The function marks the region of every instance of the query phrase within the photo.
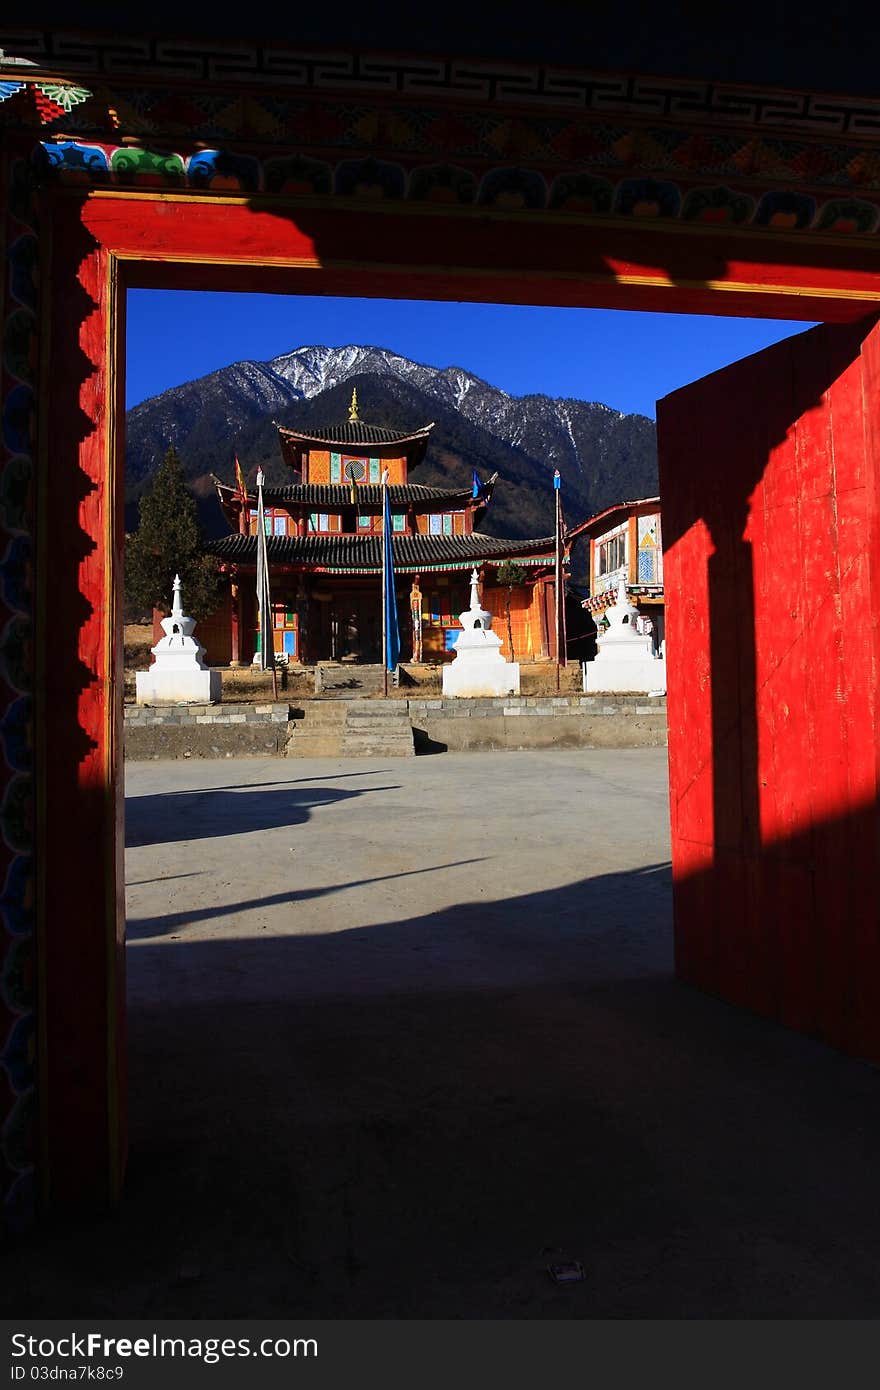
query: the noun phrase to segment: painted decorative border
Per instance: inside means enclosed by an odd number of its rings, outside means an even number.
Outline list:
[[[293,98],[281,92],[223,92],[116,82],[112,93],[23,75],[0,82],[0,124],[42,133],[42,174],[69,182],[137,188],[184,188],[285,198],[338,196],[363,201],[395,201],[588,218],[632,218],[839,236],[873,236],[880,228],[880,147],[829,140],[804,139],[695,125],[706,118],[705,103],[678,101],[679,123],[642,125],[554,111],[545,116],[471,108],[455,112],[436,106],[393,104],[323,102],[318,94]],[[758,108],[738,106],[741,125]]]
[[[880,179],[877,199],[851,196],[822,197],[786,189],[759,187],[748,193],[724,184],[700,187],[644,176],[614,180],[591,174],[564,174],[550,181],[541,171],[515,166],[493,168],[482,174],[454,165],[418,165],[410,169],[399,163],[369,158],[342,160],[335,164],[305,155],[259,158],[222,149],[205,149],[192,153],[66,140],[40,142],[42,174],[69,183],[139,189],[186,188],[200,192],[237,193],[290,198],[338,196],[372,204],[391,201],[497,209],[506,213],[545,211],[593,220],[604,217],[664,220],[690,224],[863,236],[875,234],[880,226]]]
[[[201,83],[334,93],[413,97],[421,101],[447,100],[484,107],[516,105],[532,110],[597,113],[739,125],[824,136],[844,135],[876,139],[880,132],[880,100],[706,80],[640,76],[550,65],[295,47],[281,43],[213,41],[203,34],[197,42],[159,36],[112,36],[17,28],[0,31],[0,53],[14,76],[28,66],[77,75],[89,83],[134,78],[177,82],[189,89]]]

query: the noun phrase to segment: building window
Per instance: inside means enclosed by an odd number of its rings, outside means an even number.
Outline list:
[[[429,514],[429,534],[434,535],[441,535],[443,532],[443,518],[442,514]]]
[[[453,534],[453,519],[451,514],[447,513],[443,515],[442,522],[443,536],[452,535]]]
[[[622,533],[600,544],[599,548],[598,571],[599,576],[610,573],[624,566],[626,562],[626,535]]]
[[[275,514],[273,530],[275,535],[279,536],[283,536],[287,535],[287,517],[282,514]]]
[[[308,528],[310,533],[340,532],[340,514],[315,513],[310,513]]]
[[[371,528],[372,519],[370,515],[358,514],[357,523],[358,530],[370,532]]]
[[[376,458],[369,458],[369,470],[368,479],[370,484],[378,484],[381,479],[380,459]]]
[[[330,459],[330,483],[340,483],[342,480],[342,472],[341,455],[338,453],[331,452]]]
[[[404,532],[406,528],[406,524],[405,515],[400,513],[394,513],[392,516],[392,528],[394,532]]]

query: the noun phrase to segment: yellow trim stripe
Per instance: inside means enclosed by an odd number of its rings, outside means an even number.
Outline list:
[[[444,266],[277,257],[262,257],[258,260],[240,259],[230,256],[169,256],[153,257],[133,252],[117,252],[117,260],[132,264],[167,265],[215,265],[258,270],[263,267],[316,270],[364,271],[405,276],[415,275],[496,279],[516,279],[522,282],[560,280],[607,288],[616,285],[638,288],[658,288],[672,291],[706,289],[716,292],[837,300],[872,303],[880,301],[880,271],[876,290],[769,283],[757,284],[746,281],[673,279],[666,275],[609,272],[605,275],[574,271],[530,269],[525,271],[487,267],[458,267],[453,271]]]
[[[672,218],[629,217],[582,214],[549,209],[521,210],[501,209],[481,204],[451,205],[398,199],[373,201],[339,194],[291,198],[263,193],[243,194],[223,194],[204,189],[186,188],[148,190],[104,187],[87,190],[87,200],[127,199],[161,202],[217,204],[247,207],[255,212],[292,211],[357,211],[372,215],[426,217],[497,221],[514,227],[518,222],[535,228],[547,224],[616,231],[641,231],[714,240],[729,245],[731,238],[756,241],[766,246],[799,245],[870,249],[880,261],[880,234],[840,234],[810,229],[761,228],[748,225],[718,225]],[[83,199],[82,187],[60,184],[56,191]],[[871,200],[880,209],[880,201]]]

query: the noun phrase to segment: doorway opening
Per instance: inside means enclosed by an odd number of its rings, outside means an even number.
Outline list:
[[[617,1242],[652,1245],[670,1223],[670,1198],[645,1171],[641,1138],[613,1118],[646,1050],[679,1068],[682,1050],[705,1044],[713,1023],[681,1022],[672,974],[664,751],[470,754],[426,763],[230,762],[129,767],[129,973],[132,1139],[128,1186],[131,1201],[149,1204],[171,1179],[183,1201],[158,1229],[175,1228],[170,1256],[152,1247],[154,1265],[176,1270],[176,1284],[161,1291],[169,1313],[229,1300],[245,1313],[290,1301],[333,1315],[497,1314],[543,1315],[557,1306],[543,1266],[581,1254],[586,1235],[610,1252]],[[429,1287],[413,1285],[412,1268],[430,1250]],[[242,1252],[255,1275],[241,1288]],[[546,1206],[539,1216],[528,1206],[537,1191]],[[598,1209],[616,1210],[616,1235]],[[583,874],[583,834],[591,869]]]
[[[108,917],[106,855],[118,845],[114,816],[118,805],[117,789],[114,779],[115,756],[119,747],[119,732],[117,727],[106,727],[102,723],[106,710],[100,699],[88,697],[78,701],[59,701],[59,707],[67,709],[76,708],[77,733],[81,732],[87,737],[74,745],[83,752],[71,781],[70,755],[59,756],[57,780],[67,776],[68,803],[72,791],[77,793],[80,822],[69,834],[63,848],[68,860],[76,854],[78,837],[97,826],[96,840],[101,845],[103,858],[94,866],[95,872],[84,886],[95,896],[99,884],[101,889],[101,911],[96,916],[97,922],[104,923]],[[247,280],[253,283],[265,273],[277,283],[283,281],[292,288],[299,288],[304,274],[324,273],[325,266],[312,265],[307,272],[303,272],[301,259],[296,267],[289,260],[279,271],[278,242],[270,235],[259,248],[252,240],[249,246],[249,257],[257,257],[243,269],[241,265],[230,271],[227,266],[217,267],[216,260],[211,267],[204,256],[191,262],[197,269],[186,269],[179,244],[174,255],[148,263],[143,261],[141,245],[130,250],[131,265],[126,265],[125,277],[130,285],[139,279],[141,283],[163,283],[174,282],[183,285],[189,277],[189,283],[216,284],[225,274],[233,283],[232,288],[245,288]],[[75,664],[77,660],[92,663],[87,668],[101,684],[102,670],[109,671],[111,650],[96,639],[109,630],[104,614],[113,612],[113,602],[103,609],[97,600],[109,597],[108,582],[119,572],[112,565],[104,571],[98,566],[87,565],[82,555],[77,558],[75,548],[68,546],[68,565],[74,559],[73,569],[79,579],[79,565],[88,568],[90,609],[86,616],[72,599],[67,600],[71,620],[70,629],[77,637],[76,659],[59,662],[59,687],[64,687],[64,680],[70,681],[72,669],[88,694],[91,689],[88,680],[82,682],[82,673]],[[823,343],[823,366],[803,390],[795,391],[794,401],[800,408],[791,415],[791,420],[800,419],[809,409],[816,409],[818,404],[846,374],[848,364],[860,363],[859,370],[869,371],[870,367],[870,335],[865,328],[856,328],[826,334],[817,340]],[[116,969],[118,962],[115,936],[110,950],[103,934],[99,944],[103,950],[87,962],[94,971],[94,978],[104,985],[103,1008],[93,1030],[85,1041],[96,1057],[106,1060],[108,1052],[107,1038],[114,1044],[122,1037],[116,1019],[108,1005],[108,1000],[118,1000]],[[100,1114],[78,1115],[79,1127],[87,1141],[78,1159],[79,1169],[94,1181],[95,1173],[107,1176],[106,1153],[107,1128],[114,1142],[110,1145],[119,1161],[122,1150],[120,1112],[110,1113],[110,1124],[101,1131]],[[67,450],[75,462],[70,474],[74,480],[78,480],[77,468],[88,478],[92,473],[97,481],[112,476],[113,442],[107,434],[102,422],[98,428],[88,430],[85,438],[72,436]],[[94,324],[79,335],[80,320],[74,316],[76,345],[82,351],[88,350],[90,391],[102,383],[101,373],[108,371],[108,364],[115,361],[106,323],[101,319],[100,331],[93,333]],[[94,548],[99,554],[111,556],[114,533],[112,522],[108,527],[105,516],[87,498],[80,511],[80,528],[85,537],[96,536]],[[463,297],[475,298],[479,275],[468,281],[467,275],[450,272],[442,284],[437,279],[431,280],[432,271],[425,271],[421,276],[417,275],[407,281],[410,286],[415,278],[419,290],[427,293],[429,285],[434,297],[441,297],[441,293],[457,298],[455,291],[460,290]],[[708,544],[705,525],[701,528],[703,513],[700,496],[692,497],[690,511],[685,504],[687,497],[683,491],[680,514],[688,524],[681,531],[681,538],[690,537],[700,542],[702,550],[689,556],[689,563],[701,572],[701,563],[706,559]],[[104,281],[100,278],[107,265],[101,258],[105,253],[103,249],[85,248],[73,237],[72,243],[78,256],[84,253],[85,271],[78,269],[78,283],[82,284],[84,275],[94,302],[98,304]],[[101,237],[98,248],[105,248],[117,236],[122,240],[115,243],[117,247],[124,241],[131,248],[130,210],[126,209],[124,219],[113,230],[112,199],[95,201],[101,204]],[[716,791],[719,798],[728,788],[723,781],[710,788],[707,799],[705,780],[691,778],[704,800],[703,841],[695,837],[692,842],[713,848],[711,819],[705,812],[705,806],[712,807],[712,790]],[[718,878],[702,874],[699,864],[695,864],[692,880],[697,886],[696,911],[713,901],[713,894],[718,891]],[[284,227],[289,234],[291,225],[262,212],[245,207],[248,232],[256,232],[259,236],[268,227]],[[724,711],[715,695],[715,701],[707,720],[705,703],[696,709],[700,728],[707,723],[716,731],[737,726],[737,718],[723,722]],[[524,284],[519,276],[498,283],[496,292],[501,298],[537,297],[535,284]],[[177,222],[170,217],[150,229],[151,236],[155,233],[160,243],[163,235],[167,239],[183,232],[184,238],[193,231],[193,223],[187,226],[188,217]],[[65,1119],[75,1129],[70,1112],[69,1097],[56,1090],[56,1096],[61,1095],[62,1101],[54,1100],[56,1126],[54,1131],[55,1137],[65,1132]],[[358,276],[351,267],[334,268],[330,278],[322,282],[342,292],[349,289]],[[757,689],[750,670],[742,665],[743,678],[737,688],[738,696],[746,696],[744,709],[748,715],[755,707],[754,699],[748,700],[749,688],[754,694]],[[393,287],[398,270],[388,270],[387,266],[371,281],[376,292]],[[704,294],[708,303],[718,291],[714,284],[696,285],[693,281],[687,290],[692,302]],[[65,341],[65,331],[70,338],[71,330],[60,307],[54,327],[59,330],[53,341],[56,351]],[[70,393],[62,384],[53,409],[59,411],[62,419],[69,419]],[[710,667],[717,654],[704,628],[697,644],[702,662],[708,649]],[[114,1072],[107,1079],[103,1097],[120,1096],[118,1073]],[[767,463],[769,440],[775,447],[783,438],[775,428],[765,439],[763,445],[763,458]],[[217,217],[216,205],[209,208],[200,208],[196,217],[200,233],[205,229],[201,217]],[[746,732],[745,742],[748,749],[761,749],[754,734],[754,719]],[[52,1018],[52,1030],[62,1028],[64,1023],[64,1000]],[[233,228],[227,209],[223,209],[224,224],[223,233],[224,244],[228,245],[227,236],[232,235]],[[745,556],[733,547],[734,573],[742,572]],[[730,526],[738,526],[737,539],[742,536],[742,516],[734,507]],[[59,842],[59,827],[57,822],[48,827],[48,836],[54,847]],[[705,475],[688,467],[677,476],[696,478],[704,485]],[[711,783],[712,749],[707,760],[705,750],[701,750],[699,768],[710,767],[709,778]],[[771,866],[765,858],[760,861],[761,885],[765,884]],[[268,270],[262,256],[268,256],[270,245],[275,247],[276,259]],[[347,1229],[348,1219],[346,1202],[342,1201],[340,1208],[343,1229]],[[565,303],[566,293],[555,282],[550,296],[558,296]],[[556,1149],[564,1132],[551,1126],[551,1132]],[[593,291],[582,284],[576,294],[588,299]],[[838,343],[845,344],[845,349],[837,357],[830,349]],[[723,506],[711,512],[713,520],[717,522],[725,510]],[[749,764],[743,775],[751,781],[756,769]],[[114,889],[118,889],[122,882],[121,875],[117,873],[115,879],[110,875]],[[628,1153],[633,1157],[633,1150],[624,1145],[620,1150],[621,1159]],[[779,881],[786,880],[787,869],[784,865],[779,872]],[[154,216],[146,202],[143,209],[148,220]],[[355,1246],[350,1261],[353,1267],[359,1257]],[[719,853],[713,860],[713,866],[722,863],[723,853]],[[71,1181],[71,1169],[66,1168],[63,1182]],[[703,680],[697,690],[705,696],[707,687]],[[91,799],[81,796],[84,788],[93,792]],[[731,880],[736,878],[736,863],[730,870]],[[713,532],[712,545],[718,546],[718,535]],[[53,956],[53,970],[57,970],[60,961]],[[558,1046],[564,1046],[564,1037],[558,1035]],[[50,886],[47,892],[50,898],[53,891],[57,894],[57,889]],[[444,1113],[451,1114],[457,1109],[454,1104]],[[734,486],[734,495],[742,491],[742,486]],[[514,1152],[516,1145],[512,1144],[504,1152]],[[802,550],[801,561],[811,559]],[[56,735],[51,729],[49,739],[50,745]],[[747,617],[752,618],[755,612],[754,604]],[[713,621],[717,621],[717,605],[713,612]],[[53,901],[46,903],[47,911],[53,907]],[[76,488],[71,484],[71,494],[76,496]],[[723,844],[719,849],[725,852],[730,848]],[[402,281],[397,277],[396,284],[398,291]],[[612,1132],[615,1126],[608,1124],[608,1133]],[[695,627],[694,631],[698,636],[702,630]],[[100,1104],[92,1108],[100,1112]],[[553,1242],[548,1242],[546,1248],[551,1248]],[[562,1237],[563,1244],[567,1243],[567,1237]],[[74,857],[75,864],[83,862]],[[569,297],[577,297],[570,290]],[[744,722],[739,719],[739,725],[744,727]],[[59,547],[59,553],[64,553],[63,547]],[[70,695],[70,689],[61,692]],[[847,386],[855,388],[853,381]],[[121,1165],[117,1164],[117,1177]],[[466,263],[457,259],[456,264]]]

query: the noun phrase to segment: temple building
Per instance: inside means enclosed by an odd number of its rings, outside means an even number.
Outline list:
[[[600,622],[606,610],[616,603],[621,580],[625,583],[626,596],[641,618],[650,618],[655,645],[659,648],[665,637],[665,611],[660,501],[659,497],[616,503],[571,529],[568,535],[569,542],[583,536],[589,539],[589,596],[582,604],[596,623]]]
[[[497,475],[466,488],[438,488],[411,483],[408,475],[423,460],[433,424],[405,433],[361,421],[354,391],[347,422],[307,431],[277,426],[281,456],[293,474],[290,483],[263,489],[276,655],[293,663],[311,664],[323,660],[379,662],[381,642],[381,538],[384,483],[389,492],[402,661],[438,662],[451,659],[453,643],[460,631],[458,614],[467,608],[469,577],[475,566],[479,572],[483,605],[499,619],[495,625],[508,657],[506,605],[509,597],[516,660],[554,659],[554,537],[506,541],[478,531],[498,480]],[[258,644],[255,586],[257,513],[255,497],[240,475],[235,486],[215,480],[219,501],[232,533],[207,545],[230,581],[222,610],[201,627],[212,664],[248,663]],[[526,579],[511,590],[496,583],[498,566],[512,560],[525,571]]]

